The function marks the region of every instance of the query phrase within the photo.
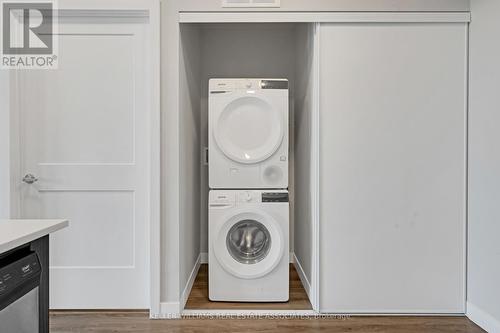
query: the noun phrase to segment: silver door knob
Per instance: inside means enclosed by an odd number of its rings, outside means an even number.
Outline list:
[[[36,182],[37,180],[38,182],[38,178],[32,174],[27,174],[23,177],[22,181],[28,184],[32,184]]]

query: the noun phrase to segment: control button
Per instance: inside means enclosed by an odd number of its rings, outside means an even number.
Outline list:
[[[283,155],[284,156],[280,156],[280,161],[286,161],[287,159],[287,157]]]
[[[283,178],[283,172],[280,167],[272,165],[265,168],[264,171],[263,177],[267,184],[276,184],[280,182]]]
[[[251,201],[252,199],[252,197],[251,192],[245,192],[245,200],[247,201]]]

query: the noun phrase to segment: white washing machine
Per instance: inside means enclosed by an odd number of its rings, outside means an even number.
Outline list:
[[[210,79],[209,84],[209,188],[288,188],[288,157],[289,141],[288,116],[289,111],[288,102],[288,80],[284,79]]]
[[[213,301],[258,302],[284,302],[289,300],[289,212],[288,192],[284,190],[211,190],[209,194],[209,299]]]

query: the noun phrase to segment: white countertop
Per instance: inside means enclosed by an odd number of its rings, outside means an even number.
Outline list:
[[[61,219],[55,220],[39,220],[31,219],[33,220],[12,219],[14,220],[0,220],[0,253],[3,253],[19,246],[30,242],[68,226],[69,224],[68,220]]]

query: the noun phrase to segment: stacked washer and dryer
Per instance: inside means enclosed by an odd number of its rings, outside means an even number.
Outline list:
[[[289,239],[288,146],[288,79],[210,79],[209,84],[209,280],[209,299],[213,301],[256,302],[283,302],[289,300]]]

